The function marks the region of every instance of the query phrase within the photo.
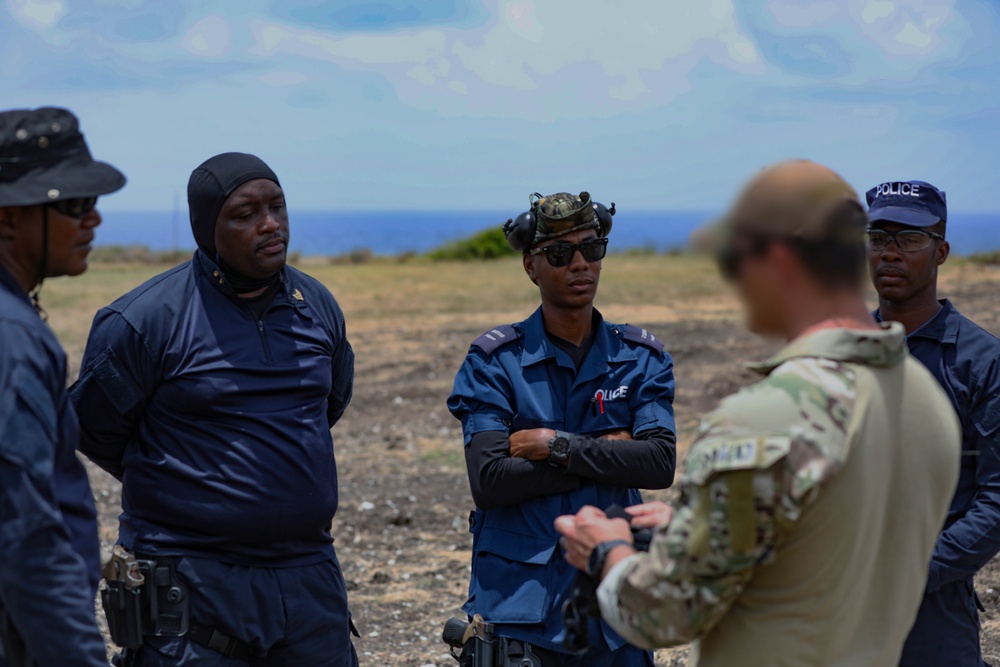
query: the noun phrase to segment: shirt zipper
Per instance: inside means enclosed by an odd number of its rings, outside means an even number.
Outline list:
[[[262,319],[257,320],[257,326],[266,361],[270,364],[272,361],[271,354],[268,343],[263,321]]]

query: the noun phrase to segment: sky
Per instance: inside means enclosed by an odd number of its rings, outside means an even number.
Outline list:
[[[225,150],[256,153],[278,172],[291,207],[306,210],[522,210],[530,192],[590,191],[596,199],[640,210],[722,210],[748,176],[769,163],[802,156],[834,167],[861,192],[884,180],[926,180],[945,188],[952,211],[1000,212],[1000,3],[995,0],[416,0],[227,0],[0,0],[0,109],[63,105],[77,113],[94,154],[124,170],[130,185],[103,201],[102,210],[168,210],[184,198],[188,175],[202,161]]]

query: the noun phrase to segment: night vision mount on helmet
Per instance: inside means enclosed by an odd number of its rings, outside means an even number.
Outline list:
[[[531,206],[529,210],[507,221],[502,227],[510,247],[515,251],[524,252],[541,242],[583,229],[596,229],[600,238],[607,237],[611,230],[616,209],[613,201],[609,209],[599,202],[592,202],[589,192],[581,192],[578,197],[567,193],[559,193],[545,197],[538,193],[533,193],[530,197]]]

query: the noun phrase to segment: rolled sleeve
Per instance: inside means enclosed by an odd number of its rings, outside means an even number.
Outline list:
[[[651,358],[644,378],[637,390],[630,395],[630,403],[634,414],[633,427],[633,435],[654,428],[661,428],[676,432],[673,404],[675,396],[675,384],[672,359],[669,354],[664,353],[658,357]]]
[[[489,431],[497,431],[509,434],[513,412],[512,407],[513,390],[508,379],[496,367],[493,359],[476,351],[470,352],[455,378],[453,392],[448,401],[448,408],[453,415],[461,421],[466,445],[468,445],[476,434]]]

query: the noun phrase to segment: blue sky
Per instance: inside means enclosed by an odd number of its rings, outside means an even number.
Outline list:
[[[947,189],[952,210],[1000,212],[1000,2],[985,0],[436,0],[335,1],[2,0],[0,7],[0,108],[66,105],[78,113],[95,154],[121,167],[131,179],[127,189],[107,199],[103,210],[170,209],[195,166],[218,151],[252,151],[268,161],[281,177],[291,205],[301,209],[521,209],[531,191],[589,190],[599,199],[638,209],[720,210],[754,169],[787,157],[809,157],[836,168],[860,190],[891,179],[925,179]]]

